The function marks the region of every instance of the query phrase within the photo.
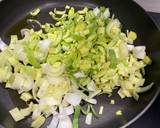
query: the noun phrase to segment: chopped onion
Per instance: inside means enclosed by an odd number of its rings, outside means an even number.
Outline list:
[[[142,93],[147,91],[152,88],[153,84],[154,85],[153,81],[152,83],[146,86],[137,88],[136,90],[138,93]]]
[[[33,87],[33,83],[34,85],[33,81],[30,76],[24,75],[26,74],[15,73],[15,79],[12,85],[13,89],[17,89],[19,92],[20,93],[24,91],[26,92],[31,90]]]
[[[69,116],[62,116],[60,117],[59,118],[59,123],[57,128],[65,128],[63,127],[68,128],[72,128],[72,124],[71,120]]]
[[[64,98],[65,101],[74,106],[75,106],[79,105],[81,101],[81,97],[79,95],[72,93],[67,93]]]
[[[74,93],[80,96],[83,100],[88,99],[88,96],[81,91],[76,88],[73,88],[73,93]]]
[[[99,8],[97,7],[93,10],[93,14],[96,16],[98,16],[98,15],[100,12]]]
[[[12,117],[16,122],[21,120],[25,118],[24,117],[23,115],[17,107],[13,109],[8,112],[10,113]]]
[[[57,69],[57,67],[54,67],[48,64],[41,64],[42,72],[47,75],[52,76],[59,76],[64,73],[65,70],[64,65],[60,65]]]
[[[108,24],[106,28],[107,33],[111,38],[115,38],[113,37],[118,36],[114,33],[113,35],[112,30],[114,28],[116,28],[118,30],[119,29],[121,24],[119,20],[117,19],[113,19],[115,20],[111,20]]]
[[[98,95],[101,91],[102,90],[96,90],[98,91],[90,92],[89,94],[89,98],[92,98]]]
[[[118,116],[121,116],[122,114],[122,110],[117,110],[115,114]]]
[[[110,13],[109,8],[106,8],[105,13],[104,11],[104,16],[105,18],[109,18],[110,17]]]
[[[53,77],[47,76],[46,78],[50,84],[52,84],[56,85],[61,83],[64,79],[60,77]]]
[[[118,93],[119,95],[122,99],[126,97],[125,96],[122,89],[119,89]]]
[[[69,115],[73,114],[74,113],[74,109],[72,105],[71,105],[67,107],[60,107],[60,111],[59,109],[60,113],[60,114],[68,116]]]
[[[48,39],[44,39],[46,40],[39,41],[39,46],[42,51],[47,52],[49,47],[52,42],[52,41]]]
[[[97,104],[97,100],[89,97],[85,94],[79,90],[75,88],[74,89],[74,93],[75,93],[79,96],[84,100],[89,103],[93,104]]]
[[[146,51],[145,53],[146,47],[144,46],[136,46],[133,50],[133,54],[134,54],[136,58],[140,59],[144,59],[145,55],[146,57]]]
[[[115,104],[115,100],[111,99],[110,104],[114,105]]]
[[[51,97],[47,96],[49,97],[44,97],[40,99],[39,104],[41,106],[46,105],[50,106],[59,105],[59,101],[58,101],[53,97],[49,96]]]
[[[97,100],[95,99],[83,99],[89,103],[93,104],[97,104]]]
[[[33,16],[37,16],[40,12],[40,8],[38,8],[34,10],[29,13]]]
[[[58,115],[53,115],[52,119],[50,123],[47,127],[48,128],[57,128],[59,122],[59,118]]]
[[[21,44],[16,44],[14,50],[15,55],[16,54],[19,59],[19,60],[24,61],[27,59],[26,53],[25,53],[23,48]]]
[[[103,114],[103,112],[104,106],[100,106],[99,113],[99,114]]]
[[[37,118],[37,117],[41,115],[41,113],[39,109],[37,108],[33,111],[32,116],[32,118],[33,120]]]
[[[128,44],[127,47],[129,51],[132,51],[134,49],[134,45],[132,45]]]
[[[62,100],[62,105],[64,106],[68,106],[69,105],[68,102],[67,102],[64,100]]]
[[[92,123],[92,113],[88,113],[86,117],[85,123],[88,125],[91,125]]]
[[[30,34],[29,29],[25,28],[23,29],[21,29],[20,33],[21,31],[21,36],[25,38],[23,39],[30,39],[31,35]]]
[[[44,96],[48,88],[49,84],[49,82],[48,81],[44,79],[40,79],[37,85],[38,86],[39,86],[39,91],[38,89],[37,97],[40,98]],[[40,85],[38,85],[38,84],[39,84]]]
[[[41,24],[38,20],[32,19],[27,19],[27,22],[33,29],[40,30],[42,25]]]
[[[81,78],[85,77],[85,74],[82,72],[78,72],[73,75],[77,78]]]
[[[96,91],[97,89],[93,80],[92,80],[88,83],[87,87],[89,91]]]
[[[6,49],[7,45],[3,42],[1,38],[0,39],[0,50],[2,51]]]

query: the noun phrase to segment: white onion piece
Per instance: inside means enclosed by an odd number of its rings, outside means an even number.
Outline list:
[[[1,38],[0,39],[0,50],[2,51],[6,49],[7,45],[3,42]]]
[[[79,90],[75,88],[74,88],[73,92],[79,96],[85,101],[92,104],[97,104],[97,100],[92,98],[91,98]]]
[[[145,55],[146,57],[146,51],[145,53],[146,47],[144,46],[136,46],[133,50],[133,54],[134,54],[136,58],[140,59],[144,59]]]
[[[62,65],[57,68],[54,67],[48,64],[41,64],[42,72],[43,73],[50,76],[59,76],[64,73],[65,69],[64,65]]]
[[[78,95],[83,99],[87,99],[89,97],[87,95],[82,92],[83,91],[77,90],[79,89],[73,86],[72,87],[72,92]]]
[[[72,105],[71,105],[67,107],[60,107],[60,111],[59,109],[60,113],[60,114],[68,116],[69,115],[73,114],[74,113],[74,109]]]
[[[104,106],[100,106],[99,113],[101,116],[103,114]]]
[[[93,14],[96,16],[98,16],[98,15],[100,12],[99,8],[97,7],[93,10]]]
[[[92,123],[92,113],[88,113],[86,117],[85,123],[88,125],[91,125]]]
[[[112,34],[111,30],[113,30],[111,29],[115,27],[116,28],[120,28],[121,23],[120,22],[118,19],[113,19],[115,20],[111,20],[108,24],[106,28],[107,33],[110,37],[114,38],[113,37],[117,35],[113,34]]]
[[[105,13],[104,11],[104,16],[105,18],[109,18],[110,17],[110,13],[109,8],[106,8]]]
[[[81,101],[81,97],[79,95],[72,93],[67,93],[64,98],[65,101],[74,106],[75,106],[79,105]]]
[[[134,45],[129,45],[128,43],[127,47],[129,51],[132,51],[134,49]]]
[[[92,98],[98,95],[101,91],[102,90],[96,90],[98,91],[90,92],[89,94],[89,98]]]
[[[19,92],[20,93],[24,91],[26,92],[31,90],[33,87],[34,82],[33,81],[30,76],[28,76],[24,74],[23,75],[19,73],[15,73],[15,77],[14,81],[12,85],[13,89],[17,89]]]
[[[39,46],[42,51],[47,52],[49,47],[52,42],[51,40],[47,39],[39,41]]]
[[[50,123],[47,127],[48,128],[57,128],[59,121],[58,115],[53,115],[52,119]]]
[[[48,88],[49,84],[49,82],[45,79],[41,78],[43,79],[40,79],[36,85],[37,86],[39,87],[38,94],[37,92],[37,97],[41,98],[42,97],[44,96]]]
[[[62,78],[58,77],[53,77],[47,76],[46,78],[50,84],[54,84],[55,85],[59,84],[64,80]]]
[[[87,88],[89,91],[96,91],[97,89],[93,80],[92,80],[88,83]]]
[[[12,85],[13,89],[21,90],[22,87],[24,83],[24,79],[22,74],[17,73],[16,72],[14,81]]]
[[[40,99],[39,104],[41,106],[46,105],[50,106],[59,105],[59,101],[58,101],[53,97],[44,97]]]
[[[57,106],[50,106],[52,107],[47,107],[49,108],[44,111],[43,110],[43,114],[44,114],[46,118],[53,114],[53,115],[57,114],[57,110],[56,112],[57,108]],[[42,106],[42,108],[43,108],[43,107]]]
[[[25,28],[23,29],[21,29],[20,32],[22,37],[24,37],[24,39],[30,39],[31,35],[30,34],[29,29]]]
[[[72,124],[71,120],[69,116],[63,116],[59,117],[59,123],[57,128],[72,128]]]
[[[22,45],[20,44],[16,44],[14,50],[15,55],[16,54],[19,59],[19,60],[24,61],[27,59],[26,53],[25,53]]]
[[[61,102],[62,106],[68,106],[69,105],[68,102],[67,102],[64,100],[62,100],[62,104]]]
[[[74,74],[74,77],[78,78],[82,78],[86,76],[85,75],[83,72],[78,72]]]
[[[31,77],[26,75],[26,77],[24,74],[24,80],[25,80],[23,85],[21,89],[21,90],[26,92],[31,90],[33,88],[34,84],[34,83]]]
[[[39,116],[40,116],[41,113],[37,107],[33,112],[32,114],[32,118],[33,120],[37,118]]]
[[[83,99],[87,102],[93,104],[97,104],[97,100],[95,99]]]

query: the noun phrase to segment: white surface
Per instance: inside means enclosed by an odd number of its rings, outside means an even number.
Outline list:
[[[157,12],[160,13],[160,0],[134,0],[147,11],[153,12]]]

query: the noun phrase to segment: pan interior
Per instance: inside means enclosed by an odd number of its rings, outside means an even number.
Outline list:
[[[129,0],[122,1],[114,0],[110,1],[100,0],[102,1],[96,0],[91,1],[87,0],[82,1],[80,0],[73,1],[61,0],[55,1],[57,0],[44,0],[40,1],[38,0],[34,0],[31,2],[27,0],[20,1],[16,0],[10,2],[9,0],[6,0],[0,4],[0,13],[1,11],[0,17],[1,21],[0,22],[0,37],[7,42],[9,42],[9,36],[15,34],[20,34],[20,30],[23,28],[29,27],[26,22],[26,18],[32,18],[28,15],[30,11],[38,7],[41,8],[41,12],[36,19],[43,23],[47,22],[54,23],[48,14],[48,12],[54,8],[63,9],[67,5],[74,6],[77,10],[86,6],[90,8],[94,8],[97,6],[105,6],[110,8],[111,12],[115,14],[115,15],[121,21],[123,28],[124,33],[127,29],[135,31],[138,35],[138,39],[136,42],[137,45],[141,44],[147,46],[149,56],[151,56],[153,60],[153,64],[146,69],[146,84],[151,82],[155,82],[155,86],[151,90],[146,93],[140,95],[140,98],[138,102],[133,99],[128,98],[122,100],[115,92],[109,99],[105,94],[97,97],[99,103],[95,106],[95,110],[99,111],[100,106],[103,105],[105,109],[103,113],[98,119],[94,118],[92,126],[88,126],[84,124],[85,120],[85,117],[81,115],[80,118],[80,128],[113,128],[122,126],[131,120],[144,110],[147,106],[151,104],[158,92],[158,86],[157,86],[160,82],[158,78],[158,74],[157,72],[160,68],[158,58],[160,54],[160,43],[157,42],[160,41],[157,31],[158,31],[156,27],[152,21],[141,8],[131,1]],[[0,124],[7,128],[29,128],[30,126],[31,119],[30,117],[17,123],[15,123],[7,111],[16,106],[20,107],[25,107],[25,103],[19,100],[16,92],[11,90],[7,90],[0,86]],[[116,116],[115,113],[118,109],[123,111],[123,116]],[[111,106],[110,99],[115,99],[116,104]],[[43,126],[45,128],[47,124],[49,124],[51,118],[49,118]]]

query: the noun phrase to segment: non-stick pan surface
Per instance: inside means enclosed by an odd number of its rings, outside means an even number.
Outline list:
[[[138,36],[136,43],[137,45],[141,44],[147,46],[147,52],[151,57],[153,61],[152,65],[147,67],[146,72],[146,85],[153,81],[155,84],[153,88],[149,91],[145,93],[140,95],[140,98],[138,102],[130,98],[122,99],[115,93],[109,98],[104,95],[97,97],[98,103],[95,107],[98,112],[100,105],[104,105],[104,114],[97,119],[93,119],[93,124],[90,126],[86,126],[84,122],[85,118],[82,116],[80,116],[80,128],[117,128],[121,126],[126,127],[134,121],[146,111],[148,107],[152,104],[158,94],[159,90],[160,79],[160,35],[157,28],[153,22],[143,9],[131,0],[5,0],[0,3],[0,37],[7,42],[9,42],[9,35],[18,34],[21,28],[28,27],[25,19],[29,18],[28,13],[32,10],[38,7],[41,8],[41,12],[37,19],[43,23],[48,22],[54,23],[49,16],[48,11],[56,7],[60,9],[64,8],[66,4],[74,7],[77,9],[82,8],[86,6],[90,8],[94,8],[97,6],[104,6],[109,7],[112,13],[114,13],[117,18],[119,18],[123,26],[123,31],[130,30],[137,32]],[[17,123],[14,122],[8,111],[9,110],[16,106],[21,107],[25,107],[25,103],[19,100],[16,92],[11,90],[6,90],[1,84],[0,89],[0,125],[6,128],[30,128],[31,119],[30,117]],[[118,110],[122,110],[124,115],[116,117],[114,113]],[[115,99],[116,105],[110,105],[110,99]],[[51,118],[50,117],[42,127],[45,128],[49,122]]]

